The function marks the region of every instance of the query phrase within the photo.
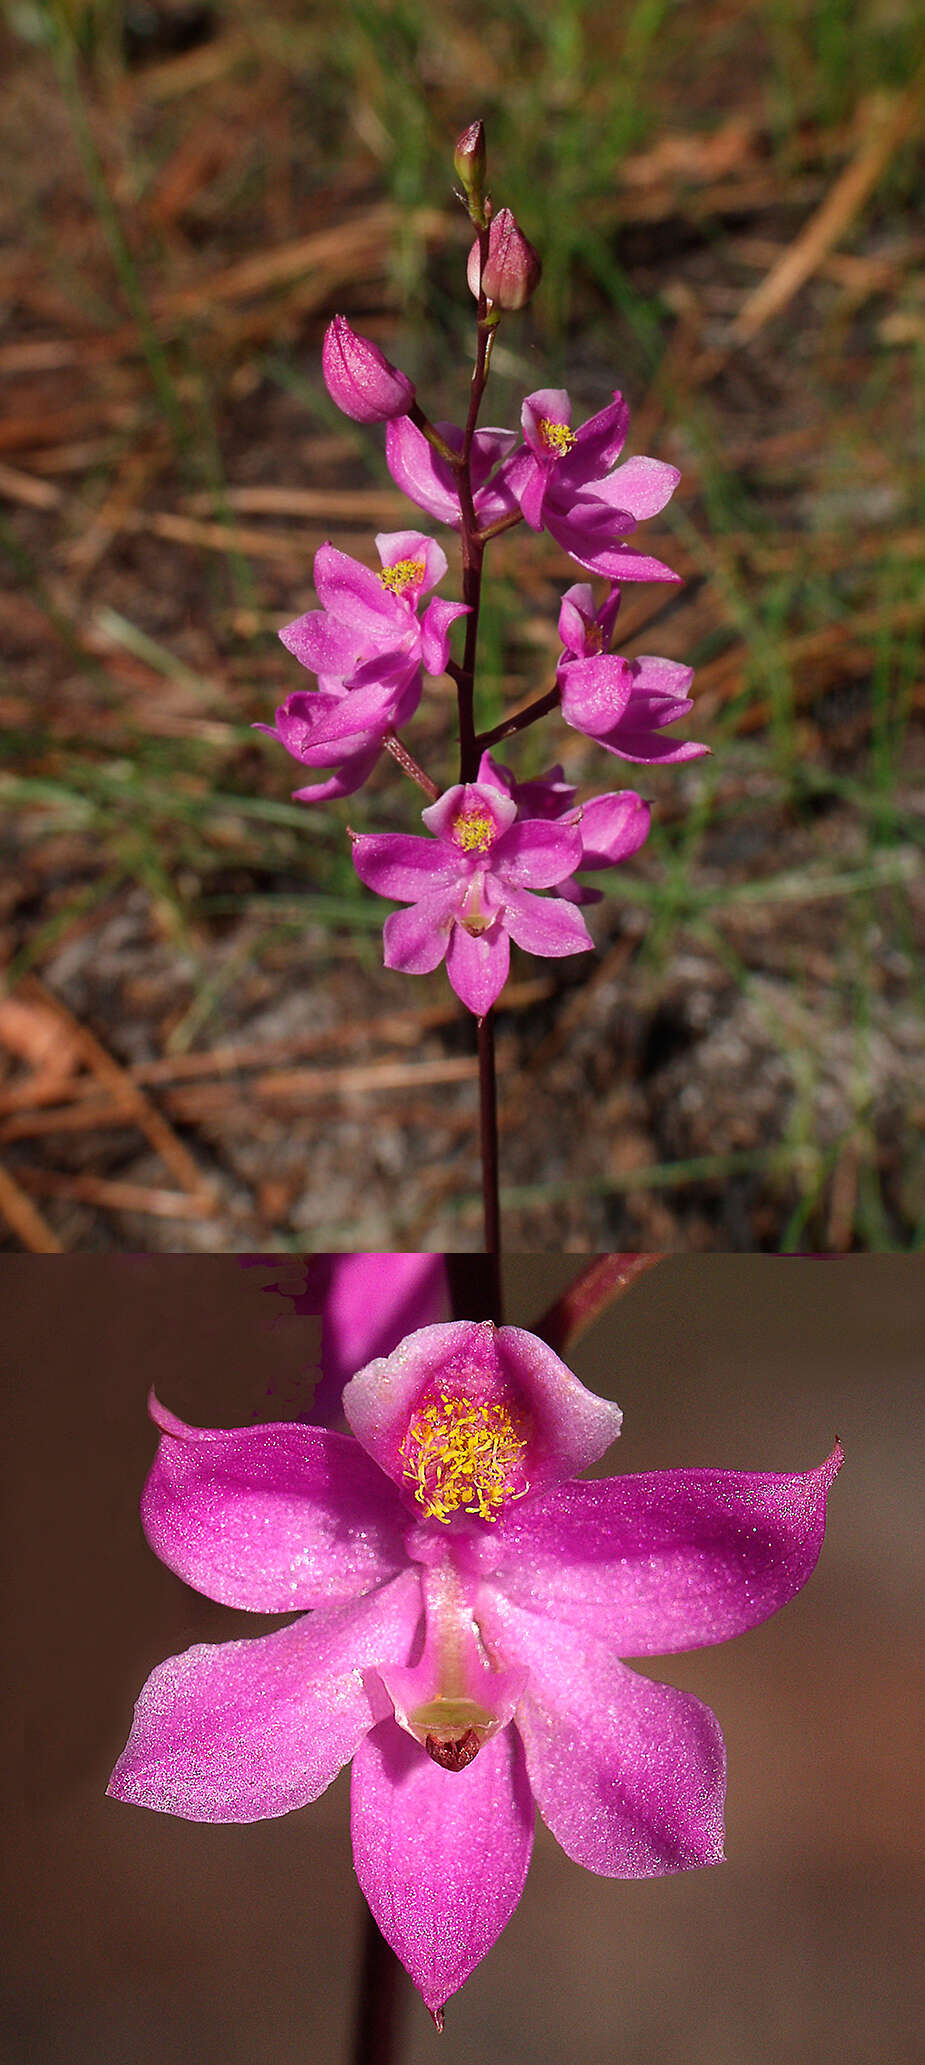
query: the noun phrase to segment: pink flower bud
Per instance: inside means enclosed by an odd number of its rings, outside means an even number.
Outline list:
[[[326,332],[322,354],[322,369],[328,392],[344,414],[358,422],[378,422],[407,414],[416,390],[408,377],[389,362],[375,343],[354,331],[344,316],[334,316]]]
[[[542,268],[538,254],[520,230],[509,208],[502,208],[491,222],[489,236],[489,253],[481,283],[488,301],[501,310],[516,311],[524,307],[531,298],[540,280]],[[479,296],[479,245],[477,240],[470,252],[467,270],[468,283],[473,294]]]
[[[486,168],[486,151],[484,125],[478,120],[469,125],[457,140],[454,152],[454,166],[468,203],[471,219],[476,222],[483,221],[484,187]]]

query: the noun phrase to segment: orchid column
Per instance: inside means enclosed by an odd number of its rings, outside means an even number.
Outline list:
[[[315,584],[320,605],[282,630],[287,649],[317,677],[317,688],[290,693],[269,729],[302,765],[323,771],[324,779],[293,793],[308,804],[356,793],[386,750],[429,800],[422,814],[426,835],[350,833],[356,870],[370,889],[405,906],[384,922],[384,964],[410,974],[430,972],[445,961],[450,983],[478,1024],[485,1248],[496,1255],[500,1245],[493,1009],[508,976],[511,944],[547,959],[589,951],[594,945],[579,906],[601,900],[579,875],[624,864],[649,833],[650,807],[634,789],[580,799],[559,765],[526,782],[492,758],[491,748],[559,710],[566,723],[618,758],[641,764],[695,759],[708,747],[661,736],[665,727],[691,711],[689,668],[647,655],[630,661],[609,650],[624,581],[676,581],[673,570],[627,541],[638,523],[663,509],[679,480],[676,469],[650,457],[621,460],[630,414],[622,393],[576,429],[567,392],[542,388],[524,399],[520,432],[478,426],[497,328],[528,303],[540,280],[541,262],[506,206],[496,211],[486,187],[485,137],[478,121],[460,136],[454,157],[463,202],[475,231],[466,276],[476,303],[476,341],[465,422],[430,421],[409,378],[340,315],[328,326],[322,368],[331,397],[353,421],[385,424],[389,472],[413,504],[460,534],[462,584],[459,602],[431,594],[449,570],[445,553],[432,537],[413,529],[377,536],[378,572],[325,544],[315,557]],[[477,655],[484,558],[489,543],[521,522],[547,532],[568,558],[607,585],[601,602],[587,579],[565,590],[558,617],[562,649],[552,686],[491,729],[478,728]],[[456,781],[435,781],[399,736],[419,708],[425,678],[450,677],[456,689],[459,755]],[[462,658],[450,656],[455,620],[465,619]]]

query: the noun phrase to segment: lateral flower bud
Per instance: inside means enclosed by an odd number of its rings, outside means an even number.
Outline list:
[[[345,317],[336,315],[328,327],[323,344],[322,367],[326,386],[331,397],[344,414],[356,421],[368,423],[392,419],[406,414],[414,400],[415,389],[409,378],[389,362],[377,345],[353,330]]]
[[[529,302],[539,283],[542,267],[539,255],[523,234],[510,210],[502,207],[490,224],[488,256],[481,279],[481,286],[488,301],[497,309],[514,313]],[[468,283],[473,294],[478,297],[480,280],[479,245],[477,240],[471,248],[467,269]]]
[[[454,166],[465,196],[472,221],[481,225],[485,220],[484,189],[487,161],[484,126],[478,119],[468,126],[457,140],[454,151]]]

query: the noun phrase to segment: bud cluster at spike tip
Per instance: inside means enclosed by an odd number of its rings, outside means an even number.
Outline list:
[[[710,749],[664,732],[690,713],[692,671],[679,662],[648,654],[628,659],[610,649],[622,586],[628,581],[676,582],[677,574],[633,537],[638,526],[663,511],[681,477],[674,466],[651,456],[623,457],[631,413],[621,390],[584,421],[575,421],[566,389],[536,388],[522,402],[518,430],[477,422],[496,326],[527,305],[541,278],[541,259],[507,205],[495,210],[488,190],[485,126],[476,119],[456,139],[453,164],[476,236],[467,257],[467,286],[480,305],[473,401],[465,426],[425,414],[410,377],[338,314],[326,330],[321,359],[328,393],[354,422],[385,424],[385,459],[393,482],[427,517],[462,534],[467,603],[435,597],[419,612],[418,604],[449,568],[436,539],[411,530],[378,537],[379,571],[324,544],[314,559],[319,606],[284,628],[280,637],[318,684],[289,693],[268,730],[303,767],[321,769],[321,779],[292,793],[307,805],[348,797],[365,785],[386,749],[435,801],[423,818],[431,839],[413,839],[400,869],[395,835],[352,835],[354,864],[369,887],[409,906],[385,921],[385,965],[422,974],[444,962],[452,985],[479,1017],[499,994],[508,970],[511,941],[539,955],[572,954],[594,945],[575,907],[601,898],[578,874],[626,863],[645,841],[652,817],[645,799],[630,790],[581,797],[556,771],[524,784],[486,752],[497,739],[553,713],[606,754],[643,765],[692,762]],[[452,675],[463,698],[463,676],[449,639],[456,617],[476,615],[467,632],[468,666],[477,645],[482,558],[490,537],[521,523],[546,534],[578,569],[607,583],[602,600],[587,579],[563,593],[559,617],[560,648],[553,685],[509,721],[480,732],[476,706],[461,726],[458,776],[435,780],[400,733],[416,716],[427,676]],[[448,833],[443,821],[460,784],[484,790],[488,815],[510,805],[514,824],[482,851],[474,806],[465,833]],[[550,851],[541,859],[535,822],[543,821]],[[554,849],[562,866],[558,878],[549,872]]]
[[[268,1635],[195,1646],[157,1666],[139,1695],[129,1738],[108,1784],[113,1799],[204,1823],[248,1823],[294,1811],[317,1799],[352,1761],[351,1825],[356,1875],[376,1922],[435,2016],[490,1949],[516,1908],[528,1873],[536,1809],[569,1858],[603,1877],[644,1878],[716,1864],[724,1857],[725,1748],[717,1717],[697,1696],[638,1673],[624,1662],[720,1643],[758,1625],[794,1597],[811,1575],[823,1542],[827,1496],[843,1458],[838,1444],[819,1467],[795,1474],[692,1468],[583,1479],[620,1433],[620,1408],[589,1391],[542,1339],[516,1327],[460,1321],[423,1326],[349,1378],[341,1396],[348,1434],[302,1422],[207,1430],[188,1426],[152,1396],[149,1409],[162,1437],[141,1501],[148,1544],[187,1585],[233,1609],[300,1616]]]

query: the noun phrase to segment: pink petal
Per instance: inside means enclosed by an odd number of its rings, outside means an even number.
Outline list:
[[[420,621],[423,664],[426,672],[432,676],[438,676],[446,671],[450,650],[448,634],[453,622],[463,615],[469,613],[469,606],[455,603],[434,597],[427,608]]]
[[[635,521],[642,521],[660,513],[670,499],[681,478],[679,469],[649,457],[636,457],[618,467],[605,478],[588,484],[596,497],[617,509],[628,511]]]
[[[562,714],[568,724],[597,738],[609,732],[624,714],[632,694],[634,682],[630,663],[618,655],[603,655],[561,663],[558,672]]]
[[[569,395],[566,390],[545,389],[536,391],[524,400],[521,412],[521,423],[525,439],[536,457],[544,462],[548,462],[551,448],[546,444],[539,426],[544,421],[568,427],[571,423],[572,407]]]
[[[361,656],[357,634],[348,630],[325,612],[314,609],[283,627],[278,634],[281,641],[302,665],[317,673],[325,673],[341,678],[350,673]]]
[[[352,843],[354,865],[361,880],[379,895],[413,903],[460,878],[460,864],[432,839],[410,834],[382,834],[357,836]]]
[[[366,1592],[402,1566],[401,1512],[392,1489],[355,1441],[343,1435],[289,1422],[228,1430],[191,1428],[162,1406],[152,1392],[149,1409],[163,1436],[142,1497],[142,1522],[148,1542],[160,1559],[195,1589],[227,1605],[260,1612],[286,1612]]]
[[[707,745],[687,741],[677,742],[659,737],[655,732],[636,731],[621,722],[610,735],[594,733],[595,742],[606,750],[631,763],[649,765],[687,762],[710,754],[711,750]]]
[[[423,821],[434,836],[442,840],[453,841],[453,826],[460,816],[480,815],[489,818],[494,825],[497,837],[513,824],[517,815],[517,806],[510,795],[481,780],[474,783],[457,784],[445,792],[421,813]]]
[[[196,1646],[160,1665],[150,1676],[138,1700],[130,1737],[109,1782],[109,1796],[195,1821],[244,1823],[287,1813],[320,1796],[381,1714],[364,1686],[363,1670],[406,1661],[420,1617],[420,1585],[416,1571],[408,1570],[377,1591],[349,1604],[323,1607],[282,1630],[255,1640]]]
[[[510,1726],[486,1744],[468,1767],[456,1773],[442,1769],[392,1721],[385,1721],[368,1735],[354,1758],[351,1799],[354,1858],[359,1883],[380,1930],[409,1973],[430,2011],[436,2014],[471,1973],[510,1919],[524,1887],[532,1847],[534,1813],[519,1740]]]
[[[394,1355],[371,1362],[344,1390],[344,1408],[348,1424],[380,1468],[402,1486],[406,1480],[402,1444],[418,1401],[432,1391],[455,1386],[462,1394],[495,1399],[532,1422],[525,1463],[532,1496],[599,1459],[619,1433],[622,1415],[616,1405],[589,1392],[539,1337],[515,1327],[496,1328],[489,1322],[458,1321],[422,1329],[408,1338]],[[494,1554],[495,1527],[473,1521],[474,1530],[485,1535]]]
[[[576,442],[560,463],[559,479],[565,487],[572,489],[607,472],[614,464],[623,448],[629,423],[629,408],[620,391],[614,391],[613,400],[581,426],[576,433]]]
[[[558,621],[558,633],[563,645],[577,657],[585,657],[589,629],[596,623],[593,593],[590,583],[578,583],[571,586],[562,596]]]
[[[582,852],[582,839],[578,828],[567,823],[538,819],[521,819],[502,835],[492,850],[492,864],[505,888],[525,886],[539,890],[553,887],[579,865]]]
[[[512,940],[526,950],[543,957],[558,957],[593,948],[593,942],[581,917],[571,901],[555,897],[540,897],[522,889],[508,893],[504,921]]]
[[[410,500],[440,520],[458,527],[461,520],[459,500],[451,467],[437,456],[425,437],[406,416],[387,423],[386,433],[386,462],[392,478]],[[438,425],[442,435],[446,435],[447,426]]]
[[[453,897],[444,894],[421,900],[405,910],[391,914],[384,922],[384,966],[410,973],[428,973],[437,967],[446,955],[452,922]]]
[[[619,1662],[605,1643],[588,1634],[577,1644],[574,1631],[541,1614],[512,1605],[493,1584],[479,1594],[478,1621],[486,1640],[508,1664],[527,1665],[531,1675],[515,1719],[525,1746],[529,1779],[540,1813],[568,1856],[591,1871],[617,1878],[647,1877],[718,1862],[723,1856],[724,1745],[716,1716],[695,1696],[641,1677]]]
[[[698,1469],[656,1472],[560,1486],[540,1505],[512,1508],[498,1539],[492,1578],[513,1602],[548,1614],[553,1621],[600,1637],[621,1656],[661,1654],[726,1640],[760,1623],[790,1600],[806,1583],[818,1559],[824,1537],[827,1495],[843,1459],[838,1445],[823,1464],[809,1473],[793,1475]]]
[[[396,629],[400,632],[404,627],[404,614],[394,598],[382,585],[377,575],[361,563],[326,543],[316,552],[314,564],[314,581],[319,600],[338,622],[380,645],[394,644]]]
[[[291,794],[293,800],[309,803],[316,803],[339,799],[354,793],[359,789],[368,777],[379,756],[381,742],[377,740],[371,747],[364,746],[344,760],[335,774],[323,783],[298,789]]]
[[[444,1317],[449,1296],[443,1256],[424,1253],[381,1253],[360,1251],[355,1254],[320,1254],[307,1261],[305,1289],[296,1293],[277,1287],[292,1298],[293,1311],[322,1315],[321,1378],[313,1395],[311,1417],[315,1424],[330,1424],[339,1414],[344,1383],[374,1356],[391,1352],[408,1332]]]
[[[504,986],[509,970],[510,951],[507,933],[496,920],[485,932],[473,936],[460,924],[454,925],[447,950],[447,973],[452,987],[461,1000],[480,1020],[493,1005]]]
[[[524,469],[518,479],[517,497],[523,517],[530,527],[537,531],[542,528],[547,491],[550,484],[551,464],[534,461],[531,471]]]
[[[651,820],[651,807],[634,791],[624,791],[595,797],[583,805],[580,827],[582,846],[582,868],[601,868],[619,863],[630,857],[644,844],[649,832]]]

